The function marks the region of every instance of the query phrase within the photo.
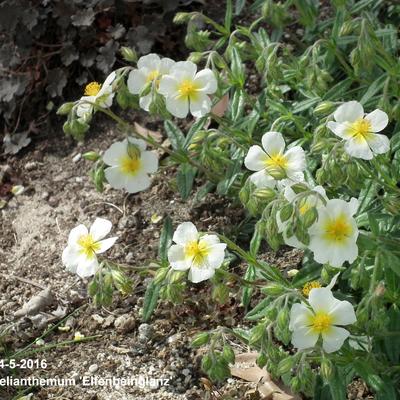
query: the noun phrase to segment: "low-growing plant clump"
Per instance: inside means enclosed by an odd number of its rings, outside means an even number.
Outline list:
[[[152,53],[138,59],[133,49],[123,48],[123,57],[133,65],[111,72],[103,84],[88,84],[80,100],[62,105],[58,113],[67,116],[63,131],[81,140],[96,113],[101,112],[115,121],[125,139],[115,143],[101,155],[95,150],[83,155],[94,162],[91,174],[96,188],[101,191],[104,185],[131,193],[147,190],[160,164],[177,166],[176,185],[183,199],[190,198],[195,182],[204,182],[196,193],[199,198],[212,191],[242,203],[247,211],[253,234],[246,246],[218,232],[199,232],[190,220],[175,227],[166,216],[160,238],[159,260],[146,268],[155,276],[146,291],[142,316],[147,321],[160,300],[184,303],[186,286],[209,280],[213,301],[223,303],[228,299],[230,283],[242,294],[242,305],[248,310],[245,318],[253,324],[250,329],[221,327],[197,335],[192,344],[207,347],[201,367],[213,382],[228,378],[235,355],[226,338],[232,336],[258,352],[257,363],[297,392],[316,399],[345,399],[347,385],[356,377],[362,378],[379,399],[396,399],[399,395],[400,327],[399,294],[400,272],[400,199],[399,64],[398,6],[374,1],[331,0],[331,11],[319,19],[318,1],[257,1],[251,6],[256,16],[248,25],[234,25],[233,18],[245,5],[245,1],[228,2],[225,21],[221,24],[200,13],[177,13],[175,22],[188,24],[186,43],[193,51],[188,60],[178,61]],[[72,230],[62,258],[67,269],[83,277],[95,275],[88,288],[96,304],[110,304],[115,289],[126,295],[132,284],[123,267],[102,255],[116,242],[116,238],[104,239],[112,227],[107,220],[97,219],[89,230],[81,225]],[[145,135],[112,110],[116,103],[123,109],[140,109],[163,118],[171,147],[161,145],[154,138]],[[263,240],[274,250],[285,245],[304,250],[302,267],[285,273],[257,257]],[[294,14],[298,16],[303,37],[284,40],[284,29]],[[172,118],[195,117],[187,132],[182,132]],[[256,86],[247,84],[250,72],[258,77]],[[160,161],[151,148],[163,151],[168,156]],[[194,29],[199,18],[209,30]],[[274,28],[265,30],[265,21]],[[236,268],[241,261],[246,270]]]

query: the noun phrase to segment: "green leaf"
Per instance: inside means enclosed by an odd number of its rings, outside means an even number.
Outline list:
[[[204,127],[204,125],[208,118],[208,116],[204,116],[206,117],[199,118],[196,122],[194,122],[189,131],[184,142],[184,149],[187,149],[191,143],[192,138],[194,137],[196,133]]]
[[[377,78],[371,85],[369,85],[368,89],[364,94],[360,100],[360,103],[364,105],[367,103],[370,98],[371,98],[382,89],[387,79],[387,74],[383,74]]]
[[[142,318],[144,322],[148,321],[157,305],[158,302],[160,286],[154,283],[154,281],[151,281],[146,290],[143,303],[143,313]]]
[[[232,6],[232,0],[227,0],[226,11],[225,15],[225,19],[224,24],[228,34],[229,33],[230,33],[232,22],[233,7]]]
[[[242,303],[246,310],[250,303],[251,297],[253,292],[253,288],[246,285],[243,289],[242,298]],[[249,281],[253,281],[256,275],[256,270],[254,266],[253,265],[249,265],[243,278]]]
[[[245,103],[245,97],[243,89],[239,89],[234,92],[232,100],[230,104],[230,112],[232,121],[236,121],[242,117],[244,109]]]
[[[164,220],[163,227],[161,231],[159,245],[159,256],[163,265],[167,265],[168,264],[168,260],[167,256],[168,250],[172,243],[173,230],[172,221],[170,217],[166,216]]]
[[[235,15],[239,15],[242,11],[245,5],[246,1],[247,0],[236,0],[235,5]]]
[[[231,64],[231,68],[233,84],[241,88],[243,88],[245,81],[244,67],[239,52],[236,47],[232,47],[231,50],[231,58],[232,56]]]
[[[177,183],[178,189],[183,200],[187,200],[192,190],[194,179],[198,170],[188,163],[184,163],[180,165],[178,170],[176,179]]]
[[[179,150],[183,149],[186,140],[184,135],[180,129],[171,121],[167,119],[164,123],[164,127],[166,131],[168,137],[174,150]]]

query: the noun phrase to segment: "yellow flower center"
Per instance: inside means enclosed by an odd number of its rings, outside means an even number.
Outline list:
[[[86,85],[84,93],[84,95],[89,96],[96,96],[99,92],[101,88],[101,84],[100,84],[97,82],[90,82],[90,83]]]
[[[367,120],[363,118],[358,118],[355,122],[351,123],[348,129],[348,133],[357,140],[360,140],[365,139],[371,134],[371,130],[372,128],[371,123]]]
[[[95,255],[96,251],[100,250],[101,245],[97,242],[96,242],[91,234],[86,234],[88,235],[83,235],[79,238],[77,242],[78,244],[81,248],[80,252],[86,255],[87,258],[93,258]]]
[[[313,288],[320,288],[322,287],[320,283],[317,281],[313,281],[306,283],[303,287],[302,292],[304,296],[308,297],[310,292]]]
[[[184,251],[186,257],[192,259],[193,264],[198,267],[201,267],[204,263],[209,253],[209,249],[208,246],[203,242],[193,241],[186,244]]]
[[[125,156],[120,159],[120,169],[122,173],[132,176],[136,175],[141,168],[141,162],[140,158],[135,158],[131,157],[128,155]]]
[[[157,70],[151,70],[153,71],[149,72],[146,78],[147,83],[148,82],[156,80],[159,76],[159,71]]]
[[[318,312],[316,315],[311,318],[311,329],[316,333],[325,333],[329,331],[332,325],[332,317],[328,314],[324,312]]]
[[[336,218],[330,220],[326,223],[324,228],[325,234],[324,236],[326,240],[337,243],[338,244],[342,243],[351,235],[352,231],[352,227],[349,222],[345,215],[341,215]]]
[[[311,205],[307,200],[303,200],[300,205],[299,210],[300,215],[304,215],[311,207]]]
[[[197,94],[198,86],[194,81],[187,79],[185,79],[180,83],[178,87],[178,91],[181,97],[188,97],[189,99],[194,98]]]

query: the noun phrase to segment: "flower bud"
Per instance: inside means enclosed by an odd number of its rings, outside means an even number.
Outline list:
[[[127,152],[130,158],[134,159],[136,160],[140,158],[141,154],[141,152],[138,146],[128,141]]]
[[[93,151],[88,151],[90,152],[87,152],[82,155],[84,159],[91,161],[97,161],[100,157],[100,156],[97,152]]]
[[[335,107],[335,105],[333,102],[329,101],[325,101],[320,103],[315,107],[314,112],[315,115],[320,116],[326,115],[332,112]]]
[[[275,198],[276,194],[274,190],[270,188],[265,188],[261,189],[258,189],[254,191],[254,196],[262,200],[271,200]]]
[[[324,380],[328,381],[332,378],[333,374],[333,367],[332,363],[329,359],[325,358],[323,358],[321,364],[321,374],[324,379]]]
[[[292,368],[294,364],[294,360],[293,357],[286,357],[279,362],[277,369],[277,373],[281,376],[289,372]]]
[[[57,111],[57,115],[68,115],[71,111],[74,105],[74,103],[72,102],[67,102],[60,106],[58,110]]]
[[[277,166],[268,166],[266,169],[269,175],[270,175],[277,180],[280,180],[285,178],[286,176],[286,172],[284,168]]]
[[[267,364],[268,360],[268,358],[266,354],[264,353],[260,353],[256,360],[256,364],[261,368],[262,368]]]
[[[292,269],[287,272],[287,276],[290,278],[292,278],[298,274],[299,270],[297,269]]]
[[[203,53],[199,52],[191,52],[188,58],[188,61],[192,61],[193,63],[198,64],[201,60],[203,56]]]
[[[271,282],[273,283],[270,283],[265,287],[260,290],[265,294],[273,296],[278,296],[284,293],[285,291],[285,287],[277,283]]]
[[[227,345],[224,345],[222,355],[225,360],[230,364],[234,364],[235,360],[235,354],[231,346]]]
[[[201,365],[201,369],[205,372],[207,372],[211,367],[213,363],[212,360],[211,356],[207,354],[202,359]]]
[[[312,226],[317,219],[318,217],[318,213],[315,207],[312,208],[308,209],[302,217],[302,221],[304,225],[305,228],[308,228]]]
[[[174,23],[177,24],[184,24],[189,22],[192,17],[192,13],[182,12],[178,12],[175,16],[173,20]]]
[[[190,346],[197,348],[202,346],[208,343],[210,336],[207,332],[205,332],[198,334],[193,340]]]
[[[293,213],[293,205],[289,203],[288,203],[281,209],[280,214],[280,218],[282,222],[285,222],[289,220]]]
[[[137,60],[137,55],[134,49],[127,47],[123,46],[120,51],[122,56],[124,59],[125,60],[129,62],[136,62]]]

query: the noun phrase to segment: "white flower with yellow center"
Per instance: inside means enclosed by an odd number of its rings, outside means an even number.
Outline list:
[[[340,199],[328,200],[325,206],[318,208],[318,221],[309,229],[310,239],[309,249],[314,253],[314,260],[322,264],[328,263],[334,267],[340,267],[346,260],[350,263],[354,262],[358,255],[357,239],[359,234],[356,222],[353,216],[357,211],[359,205],[357,199],[353,198],[348,202]]]
[[[151,82],[153,85],[153,89],[158,89],[161,77],[169,73],[171,68],[175,63],[172,59],[166,58],[161,58],[156,54],[148,54],[148,55],[141,57],[138,61],[137,65],[138,69],[131,71],[127,81],[127,87],[132,94],[140,94],[145,87]],[[148,111],[153,97],[153,92],[150,93],[140,98],[140,105],[144,110]]]
[[[341,105],[334,113],[334,118],[336,122],[332,121],[328,122],[327,127],[334,133],[341,138],[345,140],[345,151],[350,155],[354,157],[369,160],[373,158],[374,154],[382,154],[388,152],[390,148],[390,143],[388,137],[384,135],[375,133],[381,131],[388,125],[388,115],[384,112],[378,109],[368,114],[364,115],[364,110],[361,104],[356,101],[350,101]]]
[[[220,242],[219,238],[215,235],[205,234],[201,236],[192,222],[185,222],[178,226],[173,236],[173,240],[176,244],[171,246],[168,252],[168,259],[172,269],[182,271],[189,270],[188,279],[195,283],[206,280],[214,276],[215,270],[221,266],[224,260],[226,244]]]
[[[185,118],[190,110],[191,114],[196,117],[201,117],[207,114],[211,108],[211,100],[208,95],[216,92],[217,88],[217,81],[212,70],[207,69],[197,72],[197,67],[192,61],[178,62],[173,66],[168,74],[163,76],[160,81],[159,92],[165,96],[167,110],[173,115],[179,118]]]
[[[314,207],[320,207],[324,205],[323,199],[328,200],[325,190],[322,186],[316,186],[312,189],[310,188],[307,195],[305,195],[300,198],[298,193],[297,195],[290,185],[284,188],[284,197],[292,204],[297,198],[296,204],[298,211],[300,217],[304,215],[308,210]],[[286,233],[286,229],[291,220],[283,221],[281,220],[280,211],[277,215],[277,220],[278,230],[283,236],[285,243],[290,246],[300,249],[305,249],[307,246],[298,240],[295,235],[288,237]]]
[[[289,329],[293,332],[292,337],[292,342],[293,346],[300,350],[311,348],[315,346],[320,336],[322,337],[322,347],[327,353],[331,353],[340,349],[346,339],[350,335],[349,331],[341,327],[347,325],[355,323],[356,319],[354,309],[350,302],[336,299],[329,288],[314,288],[310,290],[308,298],[311,309],[304,303],[297,303],[292,306],[290,317]]]
[[[129,138],[121,142],[113,143],[107,151],[103,154],[103,162],[111,167],[105,169],[105,177],[112,187],[116,189],[124,189],[130,193],[136,193],[145,190],[150,186],[151,182],[149,175],[156,172],[158,168],[158,158],[155,152],[150,151],[146,151],[146,143],[140,139]]]
[[[112,89],[112,85],[116,77],[116,73],[112,72],[106,79],[102,85],[97,82],[92,82],[86,85],[84,95],[79,101],[77,106],[76,111],[78,117],[84,117],[90,115],[94,111],[94,107],[90,103],[95,103],[101,107],[106,108],[111,107],[114,95],[114,93]]]
[[[247,169],[257,172],[250,176],[250,180],[259,188],[263,188],[267,187],[274,188],[278,180],[282,181],[283,185],[287,185],[291,183],[303,181],[304,177],[303,172],[306,166],[305,155],[304,150],[299,146],[294,146],[285,152],[285,142],[281,133],[272,131],[264,134],[262,138],[262,148],[257,145],[251,146],[245,158],[244,163]]]
[[[64,250],[62,256],[62,261],[68,270],[79,275],[81,278],[92,276],[97,272],[99,265],[97,258],[97,254],[103,253],[111,247],[112,247],[118,237],[114,237],[105,239],[112,227],[112,223],[105,219],[97,218],[90,228],[89,230],[82,224],[72,229],[69,235],[67,247]]]

